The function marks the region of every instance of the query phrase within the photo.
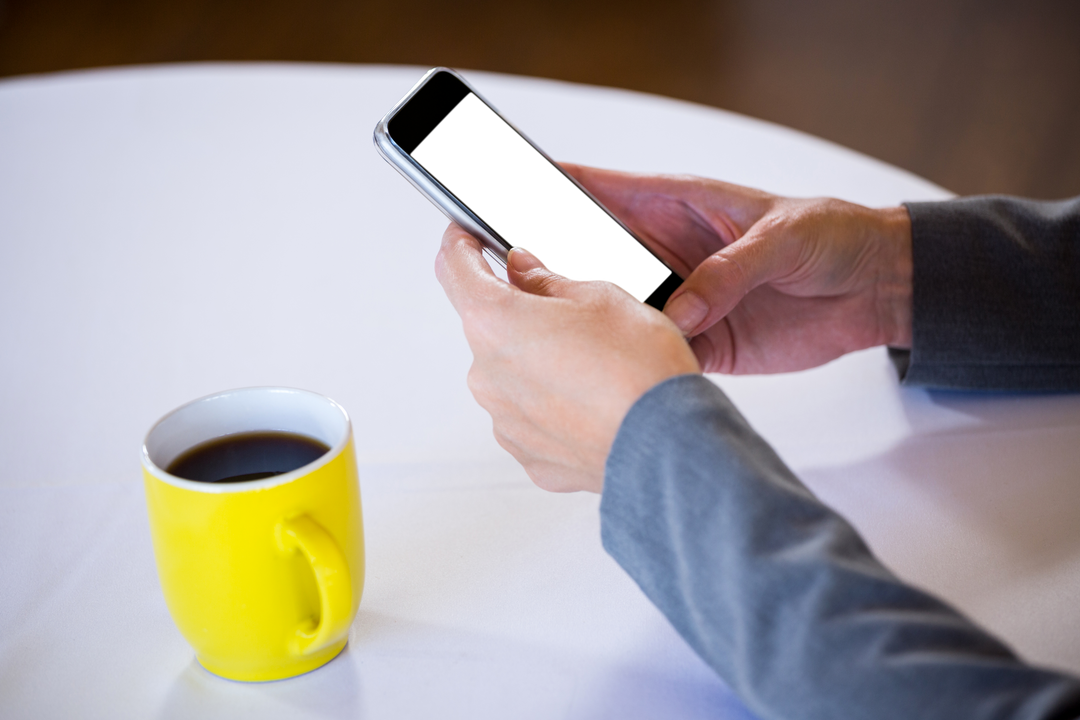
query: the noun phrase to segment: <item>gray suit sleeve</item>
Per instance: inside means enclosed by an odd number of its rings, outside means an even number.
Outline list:
[[[682,376],[664,382],[641,397],[624,420],[607,461],[601,512],[603,544],[699,655],[710,664],[761,718],[919,720],[1060,720],[1080,718],[1080,681],[1023,664],[1008,648],[941,601],[900,581],[878,562],[849,523],[816,500],[745,421],[716,386],[701,376]]]
[[[1051,391],[1080,390],[1080,198],[1051,203],[996,196],[987,196],[932,203],[908,203],[913,235],[913,340],[911,352],[891,351],[907,383],[954,389]]]

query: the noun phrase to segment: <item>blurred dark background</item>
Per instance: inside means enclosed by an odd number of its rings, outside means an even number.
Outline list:
[[[962,194],[998,192],[1050,198],[1080,194],[1080,0],[910,0],[906,3],[869,0],[546,0],[481,0],[463,3],[423,0],[0,0],[0,76],[126,64],[220,60],[435,64],[554,78],[647,91],[725,108],[807,131],[901,166]]]

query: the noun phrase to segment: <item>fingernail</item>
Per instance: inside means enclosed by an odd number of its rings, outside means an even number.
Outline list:
[[[665,307],[664,312],[679,328],[685,334],[689,334],[703,321],[709,310],[708,304],[698,295],[690,291],[686,291],[676,297]]]
[[[512,248],[508,256],[508,262],[516,272],[523,273],[536,268],[542,267],[542,265],[536,257],[522,248]]]

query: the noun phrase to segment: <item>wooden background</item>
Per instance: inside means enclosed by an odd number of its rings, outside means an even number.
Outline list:
[[[1080,195],[1080,0],[909,0],[901,3],[882,0],[480,0],[462,3],[431,0],[0,0],[0,76],[122,64],[223,60],[268,60],[441,65],[548,77],[641,90],[699,102],[782,123],[840,143],[908,169],[962,194],[1001,192],[1047,198]]]

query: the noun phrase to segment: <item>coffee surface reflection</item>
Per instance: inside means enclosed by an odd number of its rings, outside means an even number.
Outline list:
[[[329,451],[329,447],[318,440],[299,434],[273,431],[240,433],[216,438],[190,448],[177,457],[166,469],[169,474],[193,481],[213,483],[232,483],[258,480],[290,472],[311,463]]]

